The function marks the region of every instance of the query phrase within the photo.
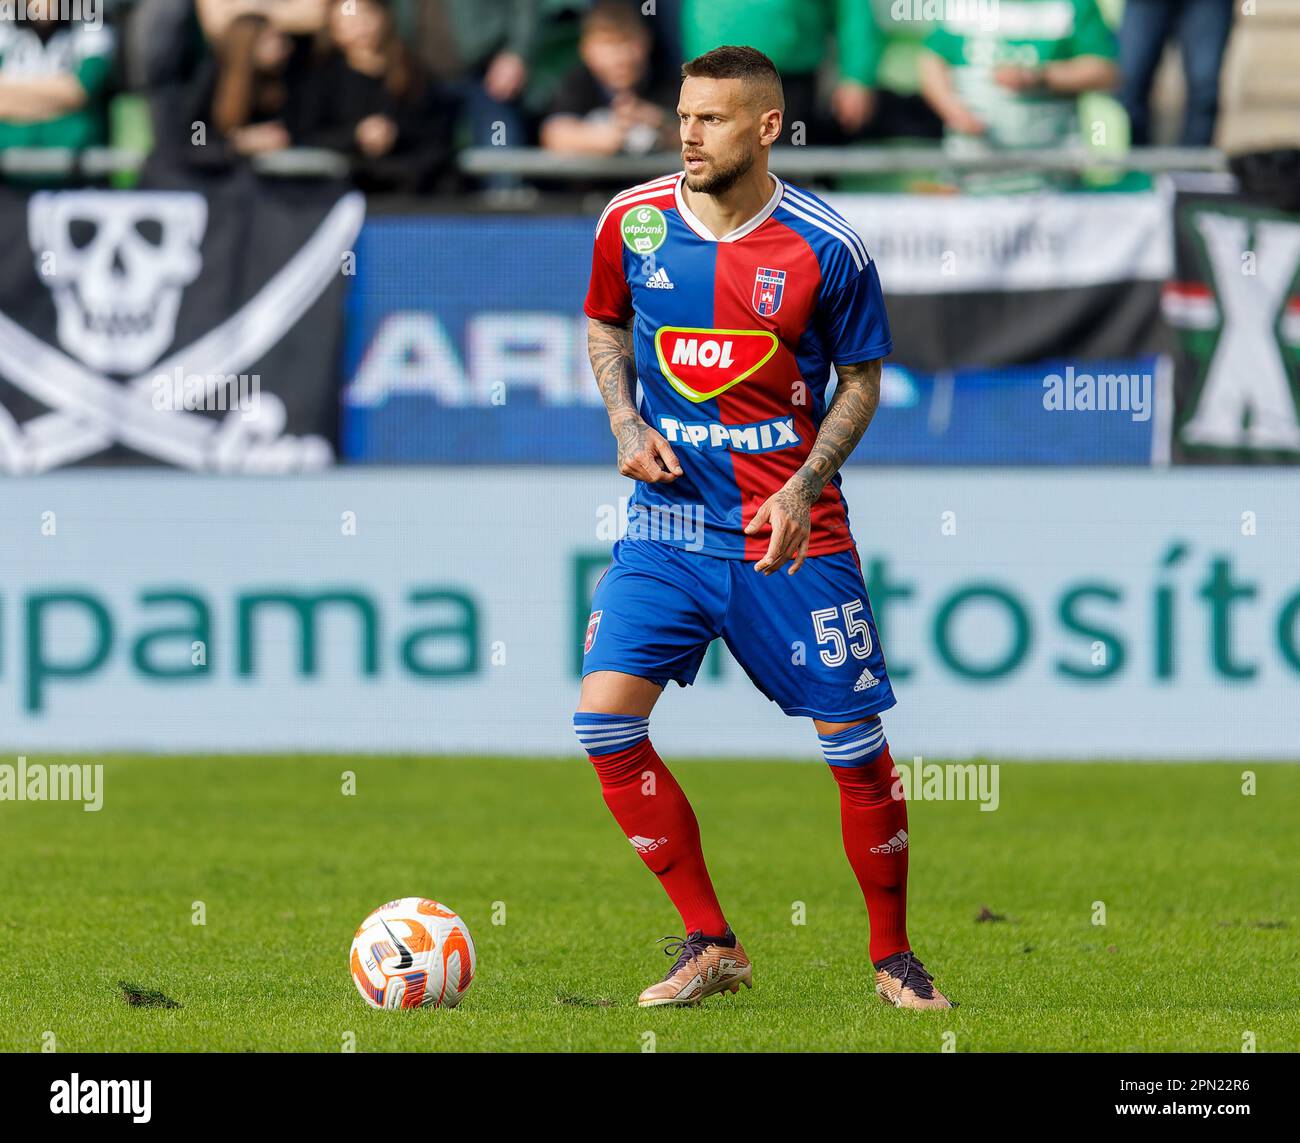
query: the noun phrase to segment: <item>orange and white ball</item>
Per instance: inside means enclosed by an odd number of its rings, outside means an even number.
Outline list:
[[[351,976],[363,998],[374,1008],[391,1009],[456,1006],[472,983],[476,964],[475,950],[467,925],[455,912],[428,898],[408,897],[386,903],[369,914],[358,927],[352,943],[349,960]]]

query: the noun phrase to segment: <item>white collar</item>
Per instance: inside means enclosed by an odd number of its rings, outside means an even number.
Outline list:
[[[697,217],[686,204],[682,191],[686,172],[682,172],[674,186],[675,206],[686,225],[699,237],[707,241],[728,243],[737,241],[754,231],[774,213],[783,198],[784,185],[778,177],[768,172],[775,185],[771,196],[761,210],[749,220],[720,238],[716,237]]]

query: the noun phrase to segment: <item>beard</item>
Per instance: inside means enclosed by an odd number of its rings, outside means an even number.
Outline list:
[[[754,160],[752,152],[738,156],[730,165],[724,166],[716,165],[707,173],[696,176],[686,175],[685,181],[687,188],[693,192],[712,195],[722,194],[731,189],[752,167]]]

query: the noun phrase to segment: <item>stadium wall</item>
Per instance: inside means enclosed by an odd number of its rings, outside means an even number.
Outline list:
[[[357,469],[289,479],[181,477],[158,470],[66,473],[8,484],[0,508],[6,570],[0,585],[0,745],[20,754],[55,750],[443,752],[578,755],[569,730],[591,589],[618,533],[630,484],[605,468]],[[855,533],[900,704],[886,719],[897,757],[1240,759],[1300,757],[1300,725],[1293,710],[1300,681],[1300,565],[1296,544],[1300,473],[1239,470],[1017,471],[856,468],[844,481]],[[671,756],[816,758],[816,740],[806,720],[789,720],[757,693],[719,645],[690,692],[672,686],[654,718],[656,742]]]
[[[516,216],[378,212],[343,185],[247,178],[169,189],[0,190],[0,237],[15,256],[0,263],[0,472],[35,474],[81,464],[159,464],[243,474],[317,470],[340,460],[358,464],[606,465],[609,434],[586,358],[582,299],[589,268],[592,219],[571,214]],[[1162,180],[1150,191],[1008,196],[831,195],[874,253],[886,292],[896,348],[885,369],[881,416],[855,465],[1089,465],[1295,463],[1300,456],[1300,219],[1229,194],[1171,187]],[[226,413],[225,388],[255,385],[260,414]],[[184,404],[160,420],[157,400],[175,389]],[[1060,416],[1067,412],[1109,411],[1120,416]]]

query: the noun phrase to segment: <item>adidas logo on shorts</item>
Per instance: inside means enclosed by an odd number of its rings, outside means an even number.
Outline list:
[[[869,851],[874,854],[888,854],[900,852],[908,847],[908,836],[905,830],[899,830],[889,841],[880,846],[872,846]]]
[[[855,693],[864,691],[878,685],[880,680],[873,676],[869,668],[864,668],[853,688]]]

